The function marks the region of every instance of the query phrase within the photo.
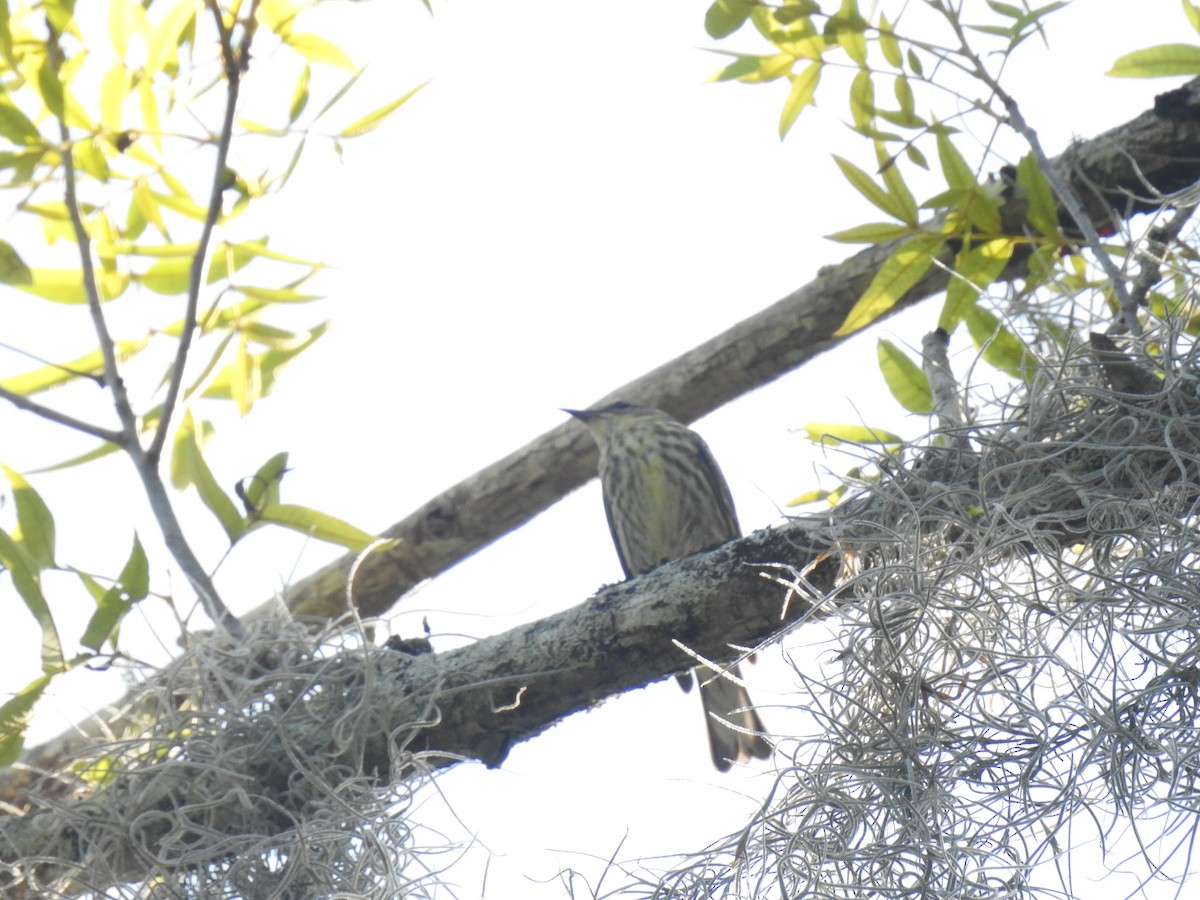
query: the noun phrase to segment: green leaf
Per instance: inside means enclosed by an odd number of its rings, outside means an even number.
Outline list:
[[[172,483],[181,490],[194,484],[202,501],[219,521],[231,543],[243,534],[247,526],[233,501],[219,486],[203,455],[201,436],[196,433],[195,424],[190,411],[185,412],[176,431],[171,464]]]
[[[899,436],[888,431],[867,426],[836,423],[809,422],[804,426],[809,440],[815,443],[831,444],[850,443],[861,445],[896,444],[903,442]]]
[[[1112,77],[1138,77],[1143,78],[1182,75],[1190,76],[1200,74],[1200,46],[1177,43],[1161,45],[1137,51],[1121,56],[1106,74]]]
[[[253,363],[257,370],[257,376],[261,382],[257,389],[258,396],[265,396],[270,392],[279,373],[287,363],[321,337],[328,328],[328,322],[323,322],[299,338],[292,346],[281,349],[272,349],[255,356]],[[234,379],[245,377],[245,372],[239,369],[239,363],[233,363],[223,369],[212,381],[203,392],[203,396],[218,399],[236,399]]]
[[[946,239],[943,235],[922,234],[915,237],[905,243],[882,265],[865,292],[855,305],[835,334],[839,336],[848,335],[865,327],[879,318],[889,310],[921,279],[944,244]]]
[[[937,135],[937,144],[939,159],[946,182],[950,188],[962,191],[973,190],[978,183],[974,173],[945,132],[940,131]]]
[[[849,184],[857,190],[866,199],[884,212],[902,221],[907,221],[907,211],[903,202],[898,202],[888,191],[881,187],[864,171],[844,158],[835,155],[834,160]]]
[[[272,503],[265,506],[258,514],[258,520],[282,526],[320,540],[343,546],[355,552],[361,552],[376,541],[377,537],[330,515],[302,506]]]
[[[294,32],[280,34],[281,39],[294,50],[309,61],[335,66],[351,71],[356,71],[356,66],[341,49],[330,41],[315,34]]]
[[[289,115],[288,119],[289,125],[295,123],[307,105],[310,96],[309,85],[311,74],[311,67],[307,64],[303,69],[294,91],[289,107]]]
[[[149,34],[145,42],[146,46],[145,70],[151,78],[160,71],[165,71],[174,67],[177,61],[177,51],[187,33],[194,24],[197,5],[193,0],[179,0],[156,25],[151,26]],[[150,128],[150,122],[145,123]]]
[[[63,118],[65,114],[65,108],[64,89],[57,70],[52,59],[48,55],[42,62],[37,71],[37,82],[38,91],[49,112],[56,118]]]
[[[719,82],[736,80],[748,84],[766,83],[777,80],[789,74],[797,61],[796,55],[789,53],[780,53],[772,55],[732,54],[736,60],[712,76],[709,81]]]
[[[908,225],[891,223],[866,223],[843,231],[826,236],[829,240],[846,243],[867,243],[874,244],[883,243],[912,235],[912,230]]]
[[[974,304],[966,313],[964,320],[970,336],[986,362],[1009,375],[1028,382],[1036,371],[1036,359],[1017,335],[1003,325],[993,313]]]
[[[0,283],[12,285],[28,284],[32,279],[31,271],[21,258],[17,251],[8,243],[0,240]]]
[[[104,362],[102,351],[97,349],[74,360],[42,366],[31,371],[0,380],[0,386],[12,392],[27,396],[86,377],[97,378],[103,376]],[[116,342],[115,348],[119,360],[125,361],[146,347],[148,338]]]
[[[134,280],[152,292],[165,296],[174,296],[183,295],[188,292],[192,262],[192,258],[182,257],[161,260],[150,265],[143,274],[134,275]]]
[[[819,82],[823,66],[820,61],[814,61],[804,68],[800,73],[791,75],[791,87],[782,111],[779,127],[779,133],[781,140],[787,134],[804,108],[812,104],[814,95]]]
[[[8,0],[0,0],[0,53],[11,69],[16,69],[18,64],[13,54],[13,43],[10,26],[10,17]]]
[[[39,572],[23,546],[16,541],[6,532],[0,529],[0,560],[8,571],[17,592],[41,629],[41,656],[43,673],[52,674],[65,670],[65,661],[57,629],[47,603],[41,589]]]
[[[279,504],[281,479],[287,470],[288,452],[282,452],[273,456],[257,470],[254,475],[241,481],[237,491],[250,517],[257,517],[260,511],[268,505]]]
[[[903,65],[903,57],[891,23],[886,16],[881,14],[878,29],[878,39],[881,51],[886,61],[895,68],[900,69]]]
[[[118,579],[98,601],[96,610],[89,621],[79,642],[84,646],[98,653],[105,641],[110,639],[121,620],[134,605],[144,599],[149,594],[149,571],[147,557],[136,534],[131,553]]]
[[[926,414],[932,411],[932,395],[927,378],[921,366],[913,361],[898,347],[890,341],[882,339],[877,342],[877,355],[880,369],[893,396],[903,407],[913,413]]]
[[[945,302],[939,318],[939,326],[948,332],[953,332],[959,323],[965,319],[981,292],[1001,274],[1011,258],[1016,245],[1013,239],[1005,237],[994,239],[972,247],[960,250],[955,261],[955,274],[948,283]]]
[[[709,36],[715,39],[722,39],[737,31],[744,24],[755,4],[746,0],[717,0],[707,10],[705,16],[705,29]]]
[[[850,102],[850,108],[855,127],[861,131],[866,131],[869,127],[876,110],[874,95],[874,87],[870,70],[863,68],[855,77],[852,82],[849,96]]]
[[[1182,0],[1182,3],[1186,17],[1194,30],[1200,33],[1200,7],[1189,0]]]
[[[42,136],[30,119],[16,107],[6,94],[0,94],[0,136],[19,146],[31,146],[43,144]]]
[[[109,132],[121,132],[123,123],[122,114],[123,105],[132,91],[132,75],[122,62],[118,61],[111,66],[105,74],[101,82],[100,105],[100,121]]]
[[[898,218],[912,228],[919,228],[918,209],[915,199],[894,159],[889,156],[886,146],[881,142],[876,142],[876,154],[882,179],[889,196],[889,204],[896,212]]]
[[[1053,190],[1031,154],[1027,154],[1020,161],[1017,168],[1017,183],[1024,191],[1027,204],[1026,220],[1041,234],[1048,237],[1061,237],[1059,225],[1057,204]]]
[[[43,500],[23,476],[6,465],[0,465],[12,488],[17,517],[17,526],[10,536],[23,548],[31,563],[41,570],[54,567],[55,541],[55,526],[53,516]]]
[[[50,683],[52,675],[42,675],[27,685],[18,693],[0,706],[0,769],[9,767],[17,761],[24,746],[24,736],[30,722],[32,710]]]

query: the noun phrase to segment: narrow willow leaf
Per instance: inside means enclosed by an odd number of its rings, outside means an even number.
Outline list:
[[[967,249],[960,250],[955,260],[955,273],[948,283],[945,302],[939,318],[939,326],[948,332],[953,332],[959,323],[964,320],[975,305],[980,293],[1001,274],[1011,258],[1016,245],[1014,240],[1006,237],[991,240]]]
[[[916,284],[932,264],[933,259],[942,248],[946,239],[943,235],[926,235],[916,236],[904,244],[882,265],[865,292],[855,305],[835,334],[842,336],[858,331],[878,319],[900,300],[908,290]]]
[[[310,65],[305,65],[297,82],[289,107],[288,121],[289,125],[295,123],[309,102],[309,85],[311,74],[311,69]]]
[[[881,51],[886,61],[895,68],[900,69],[903,65],[903,57],[891,23],[886,16],[881,15],[880,18],[878,39]]]
[[[901,437],[888,431],[867,426],[842,423],[809,422],[804,426],[808,439],[813,442],[829,444],[850,443],[862,445],[894,444],[901,443]]]
[[[1027,204],[1026,220],[1041,234],[1048,237],[1061,237],[1059,225],[1057,206],[1053,190],[1030,153],[1020,160],[1017,169],[1017,183],[1024,191]]]
[[[1036,371],[1036,359],[1017,335],[1003,325],[995,315],[976,304],[968,310],[964,320],[970,336],[986,362],[1009,375],[1028,382]]]
[[[101,350],[97,349],[76,359],[54,364],[49,364],[27,372],[0,380],[0,386],[11,392],[27,396],[72,382],[80,378],[97,378],[103,375],[104,360]],[[136,339],[116,342],[115,347],[118,359],[125,361],[147,346],[148,339]]]
[[[849,184],[857,190],[866,199],[884,212],[905,222],[906,212],[903,204],[896,201],[886,190],[882,188],[864,171],[844,158],[835,155],[834,160]]]
[[[139,539],[135,536],[131,553],[117,581],[97,602],[97,607],[90,619],[80,639],[81,645],[98,653],[105,642],[111,637],[121,620],[132,607],[146,597],[149,591],[149,570],[147,558]]]
[[[256,471],[254,475],[241,481],[238,492],[247,508],[247,513],[254,518],[265,506],[280,503],[280,483],[287,469],[288,455],[285,451],[273,456]]]
[[[16,762],[24,746],[24,737],[32,716],[33,708],[51,682],[52,675],[41,675],[0,706],[0,769],[7,768]]]
[[[891,223],[866,223],[843,231],[826,236],[829,240],[845,243],[863,243],[878,244],[908,236],[912,234],[912,229],[907,225]]]
[[[32,278],[31,271],[21,258],[18,252],[8,243],[0,240],[0,283],[12,285],[19,285],[31,283]]]
[[[330,41],[315,34],[309,33],[290,32],[280,35],[281,39],[296,52],[311,62],[320,63],[345,69],[354,72],[357,68],[343,50]]]
[[[405,103],[430,82],[426,81],[412,89],[400,97],[378,108],[340,131],[337,136],[344,138],[356,137],[374,130],[381,125],[388,116]]]
[[[1181,75],[1192,76],[1200,74],[1200,46],[1185,44],[1164,44],[1123,55],[1114,62],[1113,66],[1106,74],[1112,77],[1136,77],[1143,78]]]
[[[282,526],[320,540],[339,545],[360,553],[376,541],[376,537],[338,518],[310,508],[288,504],[267,504],[258,514],[258,520]]]
[[[0,464],[0,468],[4,473],[12,489],[17,518],[17,526],[10,536],[19,543],[28,555],[30,561],[40,570],[54,567],[55,543],[55,526],[53,516],[42,498],[23,476],[6,465]]]
[[[799,73],[791,76],[791,87],[782,111],[779,127],[780,138],[785,137],[804,108],[812,104],[814,95],[819,82],[823,66],[821,62],[817,61],[809,64]]]
[[[931,413],[933,406],[932,395],[928,380],[920,364],[913,361],[900,348],[890,341],[881,339],[877,344],[877,356],[881,372],[892,395],[903,407],[913,413],[924,414]]]
[[[53,674],[61,671],[66,667],[57,628],[41,588],[39,573],[35,564],[29,557],[22,546],[7,533],[0,529],[0,560],[8,572],[15,589],[41,629],[41,658],[43,673]]]
[[[172,483],[181,490],[194,485],[202,501],[214,515],[220,523],[230,541],[235,541],[245,530],[246,524],[233,501],[219,486],[203,455],[201,438],[196,432],[195,423],[189,410],[185,412],[176,431],[171,463]]]

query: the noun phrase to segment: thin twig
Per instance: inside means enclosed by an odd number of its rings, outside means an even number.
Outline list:
[[[17,407],[47,420],[95,437],[123,448],[127,446],[127,438],[124,433],[103,428],[60,412],[13,391],[0,387],[0,397]]]
[[[165,543],[195,591],[205,611],[214,622],[237,639],[243,632],[241,626],[222,601],[210,577],[186,540],[158,469],[159,453],[147,451],[140,443],[137,420],[119,371],[115,343],[107,326],[90,251],[90,240],[80,212],[76,188],[76,173],[72,156],[72,139],[65,119],[59,115],[58,120],[63,149],[66,205],[79,249],[85,294],[104,360],[106,383],[113,393],[113,400],[121,426],[119,439],[114,441],[130,455],[141,480],[153,513],[162,530]],[[52,34],[49,41],[52,53],[59,55],[56,36]],[[162,416],[164,425],[170,413],[170,404],[164,406]],[[194,318],[194,308],[190,308],[190,316]]]
[[[974,75],[992,91],[1005,108],[1009,125],[1026,140],[1037,164],[1064,209],[1072,218],[1082,234],[1085,243],[1093,252],[1099,264],[1108,277],[1119,304],[1122,328],[1140,337],[1142,329],[1137,317],[1137,306],[1126,287],[1122,274],[1105,249],[1091,220],[1068,183],[1054,167],[1045,152],[1035,131],[1024,118],[1016,101],[989,72],[971,49],[961,22],[960,11],[950,10],[941,2],[933,4],[941,11],[958,38],[962,55],[974,63]]]
[[[161,417],[147,452],[156,461],[160,458],[167,438],[169,426],[182,389],[188,355],[197,325],[197,311],[211,236],[222,211],[227,163],[242,75],[248,58],[250,40],[253,33],[252,23],[258,2],[252,4],[240,46],[235,49],[232,43],[232,32],[225,24],[219,4],[212,0],[207,0],[206,5],[213,15],[218,32],[227,86],[226,102],[223,121],[216,145],[217,152],[208,208],[190,268],[186,308],[171,377],[163,404]]]

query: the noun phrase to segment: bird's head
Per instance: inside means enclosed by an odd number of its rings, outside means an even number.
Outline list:
[[[600,408],[584,410],[562,409],[586,425],[598,439],[613,435],[645,424],[675,421],[665,413],[653,407],[633,404],[623,401],[618,401]]]

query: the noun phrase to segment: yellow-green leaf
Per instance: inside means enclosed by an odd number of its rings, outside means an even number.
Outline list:
[[[33,708],[50,683],[52,675],[41,675],[0,706],[0,769],[7,768],[17,761],[24,746],[24,736],[30,722]]]
[[[972,190],[977,184],[977,180],[973,172],[945,132],[940,130],[937,135],[937,146],[943,174],[949,187],[963,191]]]
[[[235,541],[245,530],[247,524],[238,511],[233,501],[219,486],[203,455],[201,435],[197,434],[191,412],[186,410],[176,431],[171,462],[172,483],[181,490],[194,484],[202,501],[219,521],[230,541]]]
[[[136,535],[131,553],[117,581],[97,600],[97,607],[90,619],[80,640],[81,645],[98,652],[106,640],[110,638],[121,620],[130,609],[149,594],[149,570],[147,557]]]
[[[945,302],[939,318],[939,326],[949,333],[953,332],[959,323],[967,316],[968,310],[974,306],[980,293],[998,277],[1010,260],[1015,247],[1015,240],[1005,237],[990,240],[978,245],[960,250],[955,260],[955,273],[948,283]]]
[[[310,65],[305,65],[297,82],[289,107],[288,123],[292,124],[298,119],[307,105],[309,98],[309,85],[311,74],[311,69]]]
[[[902,221],[906,221],[906,211],[903,203],[899,202],[880,186],[864,171],[844,158],[835,155],[834,160],[849,184],[857,190],[871,203],[886,213]]]
[[[994,314],[976,304],[966,311],[964,320],[972,340],[981,351],[982,358],[996,368],[1013,377],[1028,381],[1036,371],[1036,359],[1016,334],[1004,326]]]
[[[288,504],[267,504],[258,514],[258,520],[279,525],[320,540],[343,546],[355,552],[360,552],[375,542],[376,537],[338,518],[306,507]]]
[[[338,136],[344,138],[356,137],[371,131],[380,126],[387,117],[406,102],[430,82],[426,81],[412,89],[400,97],[382,106],[354,122],[339,132]]]
[[[1114,77],[1139,77],[1144,78],[1183,75],[1191,76],[1200,74],[1200,46],[1179,43],[1161,45],[1133,52],[1120,57],[1106,75]]]
[[[866,223],[826,236],[830,240],[846,243],[863,243],[878,244],[908,236],[913,232],[908,225],[891,223]]]
[[[247,509],[247,513],[253,517],[258,515],[262,508],[271,504],[279,505],[281,480],[287,469],[288,453],[282,452],[273,456],[257,470],[253,476],[243,479],[239,486],[238,493]]]
[[[1021,159],[1017,168],[1017,183],[1023,189],[1027,205],[1026,220],[1041,234],[1048,237],[1060,237],[1057,205],[1053,191],[1030,152]]]
[[[894,159],[889,154],[887,148],[881,140],[875,143],[876,155],[884,186],[889,198],[889,206],[900,220],[913,228],[918,227],[918,207],[915,199]]]
[[[867,326],[882,316],[914,286],[926,272],[945,241],[945,236],[925,234],[914,237],[905,243],[882,265],[869,286],[835,334],[839,336],[847,335]]]
[[[166,296],[184,295],[188,292],[192,260],[186,257],[162,259],[149,266],[144,273],[135,276],[135,280],[144,287],[158,294]]]
[[[898,69],[902,67],[903,59],[899,44],[894,33],[893,27],[886,16],[881,15],[880,18],[878,38],[881,51],[886,61],[892,66]]]
[[[23,476],[6,465],[0,465],[12,488],[18,524],[11,535],[12,539],[21,545],[31,562],[40,570],[53,567],[55,550],[55,526],[52,514],[40,496]]]
[[[105,74],[101,82],[100,109],[101,124],[110,132],[116,133],[122,130],[122,111],[124,103],[132,91],[132,75],[122,62],[118,61],[111,66]]]
[[[716,0],[707,10],[705,16],[705,29],[709,36],[715,39],[721,39],[737,31],[744,24],[755,4],[746,0]]]
[[[30,284],[32,277],[31,271],[21,258],[18,252],[8,243],[0,240],[0,283],[12,285]]]
[[[321,63],[338,67],[354,72],[357,68],[347,55],[336,45],[330,41],[315,34],[290,31],[279,36],[285,43],[310,62]]]
[[[863,68],[855,77],[852,82],[849,96],[851,113],[856,128],[860,130],[867,130],[875,113],[874,88],[870,70]]]
[[[4,531],[0,529],[0,561],[8,571],[12,584],[41,629],[41,657],[43,673],[52,674],[65,669],[65,660],[56,625],[41,589],[39,571],[23,547]]]
[[[177,59],[177,50],[185,33],[194,22],[197,5],[194,0],[179,0],[156,25],[152,26],[146,41],[146,56],[145,69],[151,77],[157,73],[173,67]]]
[[[894,398],[906,409],[913,413],[924,414],[932,412],[932,395],[927,378],[920,364],[916,363],[896,345],[890,341],[882,339],[877,343],[877,356],[881,372]]]
[[[27,396],[68,383],[83,377],[100,377],[103,372],[104,361],[101,350],[97,349],[76,359],[56,364],[49,364],[27,372],[0,380],[0,385],[11,392]],[[133,356],[147,345],[148,338],[115,342],[118,359],[123,361]]]
[[[841,423],[808,422],[805,426],[808,438],[812,442],[829,444],[850,443],[862,445],[895,444],[903,442],[899,436],[888,431],[867,426]]]
[[[815,60],[797,74],[791,75],[791,87],[782,111],[779,127],[780,138],[784,138],[804,108],[811,104],[822,72],[823,63]]]

